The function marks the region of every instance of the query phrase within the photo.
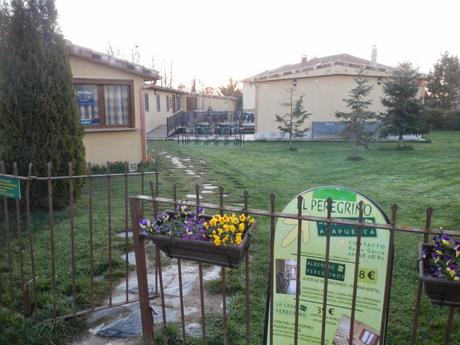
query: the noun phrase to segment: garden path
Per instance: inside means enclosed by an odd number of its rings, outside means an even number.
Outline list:
[[[138,338],[142,335],[139,307],[139,303],[132,303],[127,305],[99,311],[92,313],[87,319],[87,330],[71,345],[133,345],[138,343]],[[197,320],[201,319],[198,274],[198,264],[183,260],[182,271],[184,302],[184,311],[187,334],[197,336],[201,335],[201,327]],[[180,309],[177,264],[176,260],[165,259],[162,268],[167,322],[180,322]],[[205,176],[205,171],[198,168],[206,162],[202,161],[192,162],[189,157],[181,158],[169,155],[166,151],[159,154],[168,159],[174,168],[183,170],[183,178],[188,180],[189,184],[200,183]],[[218,294],[209,295],[205,289],[206,313],[220,311],[222,307],[222,296]],[[205,283],[220,278],[220,267],[215,266],[203,265],[203,279]],[[123,278],[113,291],[112,300],[114,304],[125,301],[126,296],[125,292],[126,282]],[[132,270],[129,275],[128,280],[129,287],[128,291],[130,300],[137,298],[138,289],[136,271]],[[154,312],[154,324],[161,327],[162,321],[161,298],[156,298],[151,301]],[[149,290],[153,293],[155,289],[155,278],[153,264],[147,255]],[[200,194],[200,200],[217,193],[218,187],[207,182],[203,187]],[[130,265],[135,265],[134,252],[128,252],[128,260]],[[182,197],[188,199],[196,199],[195,193],[189,192]],[[125,236],[123,231],[119,236]]]

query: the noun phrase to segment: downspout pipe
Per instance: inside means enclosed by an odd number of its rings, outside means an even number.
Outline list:
[[[145,161],[147,158],[147,144],[145,128],[145,107],[143,93],[143,88],[139,88],[140,106],[140,115],[141,133],[141,137],[142,157],[142,161]]]

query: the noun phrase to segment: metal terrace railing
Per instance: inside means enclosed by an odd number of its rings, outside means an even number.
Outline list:
[[[358,287],[359,283],[358,276],[360,261],[363,229],[377,229],[388,232],[390,240],[389,257],[387,264],[387,277],[383,305],[384,315],[388,315],[389,302],[391,297],[390,290],[393,263],[394,237],[396,233],[406,233],[414,235],[423,235],[424,242],[428,242],[429,235],[459,235],[458,231],[431,228],[432,208],[427,208],[425,228],[420,228],[397,225],[397,205],[391,207],[391,220],[389,224],[367,223],[363,216],[363,202],[359,203],[359,217],[356,221],[332,217],[333,199],[327,198],[327,215],[323,217],[302,215],[302,195],[297,198],[297,213],[284,213],[275,211],[276,194],[270,194],[270,210],[253,209],[248,206],[248,191],[243,194],[243,207],[237,207],[224,205],[224,189],[219,187],[219,204],[200,203],[200,187],[196,184],[196,203],[177,199],[176,187],[174,184],[172,198],[153,196],[139,196],[130,198],[131,215],[136,256],[140,306],[144,344],[151,344],[155,341],[152,335],[157,333],[163,326],[166,334],[167,322],[165,314],[165,303],[162,299],[163,325],[155,326],[150,305],[147,284],[147,275],[144,244],[150,239],[145,236],[138,223],[144,216],[146,206],[149,211],[153,208],[155,215],[159,212],[159,205],[167,205],[175,207],[180,204],[196,208],[202,207],[212,210],[217,210],[221,215],[225,212],[242,212],[248,215],[269,219],[270,228],[270,258],[268,295],[270,300],[268,314],[268,332],[265,340],[267,344],[275,344],[273,332],[274,286],[275,277],[274,268],[274,244],[276,223],[278,219],[297,220],[297,248],[296,255],[297,267],[300,267],[302,229],[305,221],[326,224],[326,240],[323,290],[324,294],[321,304],[321,327],[320,344],[326,344],[326,336],[330,258],[331,254],[331,228],[335,225],[343,225],[354,228],[356,232],[355,255],[350,323],[347,344],[351,345],[356,344],[353,339],[357,305]],[[250,263],[249,255],[244,258],[245,328],[245,342],[250,345],[251,339]],[[223,344],[233,344],[228,332],[228,322],[229,314],[227,304],[227,273],[223,266],[221,271],[222,289]],[[417,344],[423,285],[420,280],[417,287],[413,318],[411,329],[411,337],[405,344]],[[293,345],[310,344],[299,338],[300,280],[300,270],[297,269],[295,300],[295,323],[293,333]],[[196,261],[200,273],[198,277],[201,300],[201,337],[203,344],[207,343],[205,303],[203,288],[202,262]],[[448,309],[448,315],[442,344],[446,345],[455,343],[451,336],[454,321],[455,305],[450,305]],[[181,322],[183,342],[186,343],[184,316],[184,304],[182,292],[181,259],[176,259],[179,273]],[[160,296],[164,294],[161,270],[161,257],[157,249],[156,259],[159,275]],[[386,333],[387,318],[383,316],[378,333],[382,336]],[[165,339],[165,345],[169,340]],[[382,344],[381,338],[378,344]]]
[[[230,126],[234,128],[238,127],[250,132],[253,131],[254,118],[253,114],[230,111],[196,111],[186,112],[180,110],[175,113],[167,117],[167,135],[171,136],[177,133],[181,133],[184,134],[197,125],[204,124],[214,127],[223,126]],[[217,136],[218,134],[224,135],[220,131],[216,131]],[[193,133],[197,135],[201,133]]]
[[[184,111],[182,109],[167,117],[167,135],[168,137],[173,135],[180,128],[186,126],[186,122],[185,115]]]

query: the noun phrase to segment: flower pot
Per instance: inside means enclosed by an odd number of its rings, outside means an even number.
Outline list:
[[[428,263],[428,259],[423,257],[425,251],[431,252],[434,246],[430,244],[421,243],[419,247],[419,271],[420,279],[423,281],[425,292],[431,300],[433,305],[460,307],[460,281],[452,281],[441,278],[433,277],[429,275],[427,267]]]
[[[168,257],[185,259],[222,266],[233,268],[239,267],[246,255],[250,246],[250,233],[255,225],[251,225],[246,231],[241,243],[238,246],[233,244],[217,246],[211,241],[197,240],[188,240],[161,235],[152,235],[144,231],[142,238],[153,241],[158,249],[165,253]],[[206,219],[210,219],[212,217],[206,216],[199,216]],[[171,211],[167,213],[173,214]]]

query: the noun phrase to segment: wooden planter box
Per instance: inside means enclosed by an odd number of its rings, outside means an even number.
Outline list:
[[[427,259],[423,259],[424,250],[430,251],[434,246],[430,244],[421,243],[419,247],[419,271],[420,279],[423,281],[425,292],[434,305],[447,306],[460,307],[460,281],[450,281],[443,279],[425,275],[425,264],[427,264]]]
[[[254,227],[254,223],[245,233],[240,245],[229,245],[215,246],[212,241],[186,240],[167,236],[144,234],[143,238],[153,241],[158,249],[165,253],[168,257],[185,259],[233,268],[239,267],[246,255],[250,246],[250,233]],[[211,219],[208,215],[202,218]]]

